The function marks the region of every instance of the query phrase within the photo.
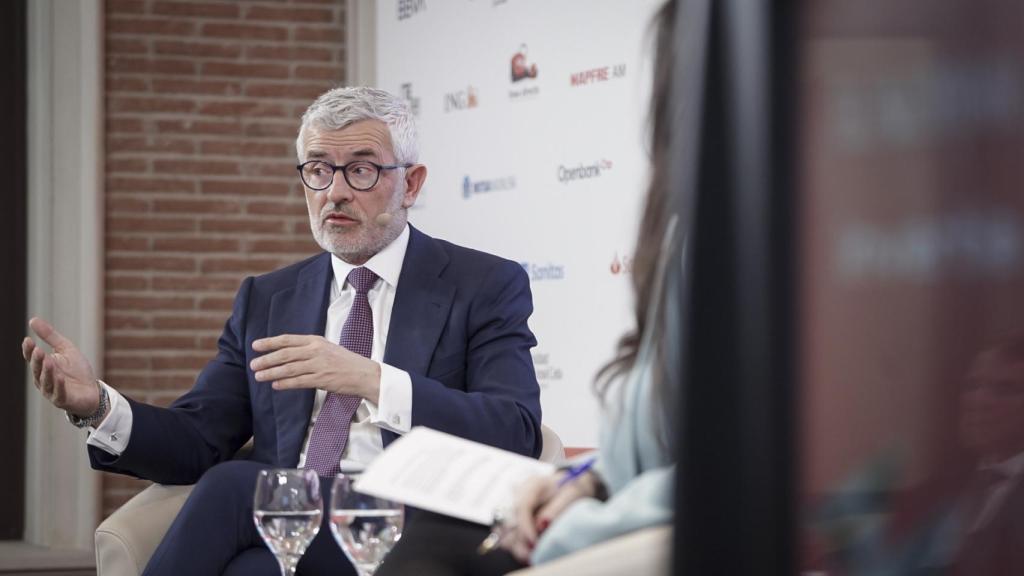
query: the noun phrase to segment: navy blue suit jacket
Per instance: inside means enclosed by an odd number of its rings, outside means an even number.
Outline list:
[[[412,228],[395,298],[383,362],[409,372],[412,382],[412,422],[522,454],[536,456],[541,452],[539,389],[529,350],[537,343],[526,322],[533,310],[528,277],[517,263],[432,238]],[[276,391],[255,379],[248,365],[254,357],[253,340],[286,333],[323,335],[333,272],[329,253],[324,253],[288,267],[243,282],[236,297],[232,313],[219,340],[217,356],[201,371],[193,388],[166,409],[129,400],[134,418],[129,444],[119,458],[89,446],[93,468],[133,475],[164,484],[193,484],[206,469],[233,456],[250,437],[254,439],[250,459],[281,467],[296,467],[314,402],[315,390]],[[392,432],[381,431],[385,446],[398,436]]]

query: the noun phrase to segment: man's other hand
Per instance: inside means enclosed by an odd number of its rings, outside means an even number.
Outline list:
[[[263,355],[251,361],[250,368],[254,371],[256,381],[271,382],[274,389],[281,390],[299,388],[318,388],[341,395],[358,396],[376,404],[379,400],[381,369],[378,363],[353,352],[320,336],[310,335],[282,335],[253,341],[253,350]]]
[[[58,332],[51,324],[37,317],[30,320],[29,326],[34,333],[52,348],[52,352],[48,354],[30,337],[26,337],[22,343],[23,356],[30,366],[34,384],[53,405],[79,417],[86,417],[93,414],[99,408],[99,386],[90,363],[73,343]]]

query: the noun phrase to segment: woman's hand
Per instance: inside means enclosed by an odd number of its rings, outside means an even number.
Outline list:
[[[594,497],[598,492],[600,481],[594,473],[587,472],[562,485],[566,472],[562,471],[554,474],[529,480],[518,491],[515,507],[514,528],[510,535],[502,542],[502,546],[510,552],[520,562],[529,563],[529,559],[539,534],[572,503],[582,498]]]

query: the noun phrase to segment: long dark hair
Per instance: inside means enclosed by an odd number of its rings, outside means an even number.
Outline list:
[[[670,200],[668,158],[670,133],[669,108],[673,65],[673,35],[676,16],[676,3],[670,0],[660,8],[653,20],[655,35],[655,48],[652,92],[648,119],[650,138],[651,174],[633,256],[632,281],[635,297],[635,329],[628,332],[619,340],[614,358],[601,368],[595,379],[595,390],[604,402],[608,402],[608,391],[612,382],[630,371],[636,362],[643,334],[649,329],[654,331],[653,341],[658,344],[655,351],[653,396],[655,400],[666,397],[665,357],[666,351],[661,348],[664,314],[655,317],[656,325],[648,328],[647,309],[660,303],[654,301],[659,283],[659,254],[673,212]],[[660,298],[666,298],[665,290]]]

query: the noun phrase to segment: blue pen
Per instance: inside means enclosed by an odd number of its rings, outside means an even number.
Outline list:
[[[596,457],[592,457],[569,468],[565,476],[559,481],[558,486],[560,488],[571,482],[583,474],[590,470],[596,461]]]

